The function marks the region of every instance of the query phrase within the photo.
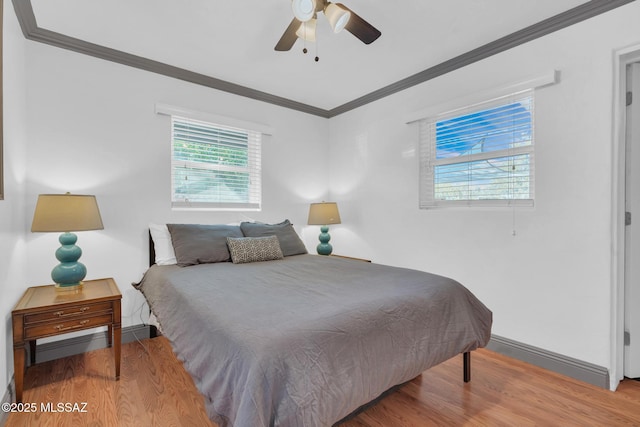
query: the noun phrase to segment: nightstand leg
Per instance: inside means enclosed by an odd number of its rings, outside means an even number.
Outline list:
[[[108,328],[108,336],[107,334],[108,342],[108,347],[112,347],[113,333],[113,329],[111,325],[109,325]]]
[[[121,326],[122,325],[118,324],[113,326],[114,343],[113,344],[114,351],[115,367],[116,380],[118,380],[120,376],[120,370],[121,348]]]
[[[30,366],[35,365],[36,361],[36,340],[32,340],[30,341],[29,341],[30,361]]]
[[[26,355],[25,353],[24,342],[19,343],[14,343],[14,375],[15,381],[16,399],[16,403],[21,403],[22,401],[24,373],[25,367],[25,359]]]

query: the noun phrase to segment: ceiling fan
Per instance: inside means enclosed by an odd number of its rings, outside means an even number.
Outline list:
[[[361,40],[364,44],[369,44],[376,40],[382,33],[374,27],[341,3],[333,3],[326,0],[292,0],[292,6],[294,17],[275,47],[275,51],[286,51],[290,50],[298,38],[308,41],[315,42],[315,31],[318,12],[323,12],[335,34],[345,29]]]

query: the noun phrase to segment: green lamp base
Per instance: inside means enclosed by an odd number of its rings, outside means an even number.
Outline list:
[[[330,255],[332,252],[332,246],[329,242],[331,237],[328,232],[329,228],[327,225],[321,227],[321,232],[319,236],[320,243],[317,246],[317,253],[320,255]]]
[[[59,241],[61,245],[55,253],[56,258],[61,262],[51,271],[51,276],[58,289],[71,290],[77,289],[82,286],[82,281],[86,276],[87,271],[85,265],[77,261],[82,254],[81,248],[75,245],[78,237],[73,233],[66,233],[60,234]]]

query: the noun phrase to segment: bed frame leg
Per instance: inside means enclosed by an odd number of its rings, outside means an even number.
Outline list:
[[[463,353],[463,379],[465,383],[469,382],[471,378],[471,357],[470,352],[467,352]]]

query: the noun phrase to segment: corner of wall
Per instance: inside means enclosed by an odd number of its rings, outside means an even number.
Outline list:
[[[0,353],[0,386],[8,384],[13,373],[11,325],[11,310],[26,286],[25,282],[27,269],[26,258],[26,210],[25,199],[27,126],[26,121],[26,52],[27,46],[19,26],[10,1],[3,1],[3,20],[3,108],[4,112],[3,123],[4,199],[0,202],[0,281],[3,291],[3,297],[0,303],[0,315],[6,323],[0,329],[0,342],[4,343],[5,352]]]

